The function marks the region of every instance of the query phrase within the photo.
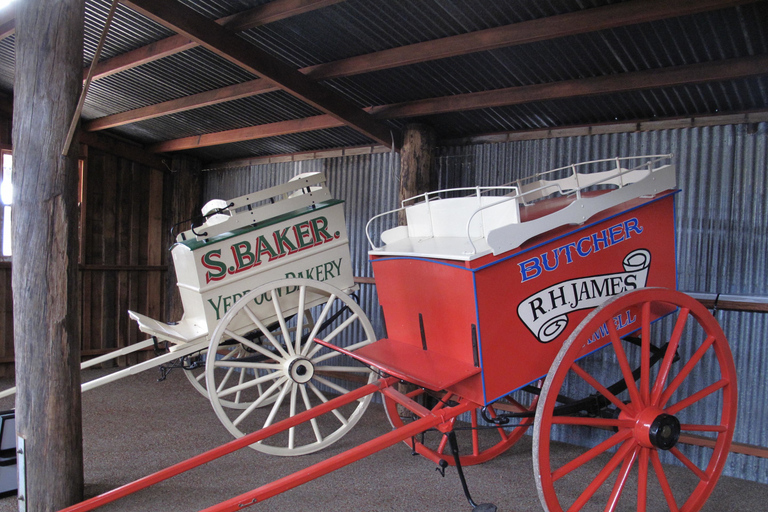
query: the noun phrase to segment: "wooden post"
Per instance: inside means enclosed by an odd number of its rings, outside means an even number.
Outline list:
[[[13,250],[12,282],[14,306],[14,334],[17,378],[16,415],[17,434],[25,439],[26,489],[20,489],[28,512],[58,510],[81,500],[83,495],[83,466],[79,361],[80,351],[77,329],[77,289],[76,285],[78,212],[77,207],[78,155],[62,156],[67,130],[75,110],[82,81],[84,0],[26,0],[16,4],[16,69],[14,89],[13,145],[14,149]]]
[[[398,206],[402,200],[433,190],[437,180],[434,177],[434,152],[436,137],[434,130],[426,124],[411,124],[405,127],[403,145],[401,151],[401,163],[400,182]],[[405,224],[405,213],[400,211],[400,224]]]
[[[398,197],[398,208],[403,200],[418,195],[434,190],[436,183],[434,164],[434,152],[436,140],[436,134],[429,125],[413,123],[406,126],[403,135],[403,143],[400,154],[401,167],[400,172],[400,183]],[[407,393],[415,389],[415,385],[399,383],[397,388],[400,392]],[[406,225],[405,211],[399,211],[398,216],[399,225]],[[406,412],[402,405],[397,405],[398,410],[405,415]]]

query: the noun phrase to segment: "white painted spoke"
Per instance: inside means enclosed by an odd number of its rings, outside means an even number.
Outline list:
[[[246,371],[245,370],[241,370],[238,384],[240,387],[244,383],[246,375]],[[235,400],[234,400],[236,404],[239,404],[240,402],[242,391],[238,391],[235,396]]]
[[[233,368],[229,368],[221,382],[217,388],[217,393],[221,391],[226,385],[231,375],[234,371],[234,369]]]
[[[284,400],[287,393],[294,387],[295,383],[289,380],[286,380],[277,399],[274,404],[262,428],[265,428],[271,425],[274,420],[276,415]]]
[[[295,334],[295,345],[294,354],[301,354],[301,340],[305,310],[306,298],[306,286],[301,286],[299,290],[299,300],[297,312],[297,324]]]
[[[320,366],[316,367],[316,372],[327,372],[350,373],[368,374],[372,372],[368,367],[362,366]]]
[[[333,331],[328,335],[324,337],[324,341],[330,342],[341,332],[345,329],[351,324],[359,318],[357,314],[352,314],[346,319]]]
[[[310,382],[308,384],[310,388],[318,397],[324,403],[329,401],[327,397],[315,386]],[[343,425],[346,425],[348,422],[346,418],[337,410],[339,409],[334,409],[331,411]],[[314,377],[319,380],[321,380],[316,376]]]
[[[237,417],[232,423],[236,426],[256,409],[268,398],[272,395],[279,386],[286,383],[287,379],[283,377],[279,379],[269,387],[266,391]]]
[[[231,368],[259,369],[268,370],[274,370],[282,368],[283,365],[279,363],[267,363],[235,361],[229,361],[225,362],[221,361],[217,361],[216,367]]]
[[[276,293],[275,294],[276,289],[272,289],[272,301],[276,315],[278,320],[288,353],[292,356],[296,354],[295,353],[290,332],[285,321],[284,314],[281,306],[279,302],[280,297],[278,292],[278,297],[275,297]]]
[[[319,427],[317,423],[316,418],[312,418],[310,421],[317,442],[319,443],[323,441],[323,437],[320,432]],[[299,387],[301,393],[304,404],[306,410],[310,410],[312,408],[305,385]]]
[[[316,353],[324,347],[318,343],[315,343],[315,348],[312,352],[310,356],[307,356],[316,364],[325,361],[334,357],[342,356],[343,354],[332,349],[328,352],[315,358],[312,358]],[[348,351],[353,351],[360,347],[365,346],[372,342],[368,340],[364,340],[364,341],[356,343],[343,348]]]
[[[302,351],[302,355],[306,356],[307,353],[314,344],[312,341],[317,335],[320,328],[324,322],[327,315],[333,303],[336,299],[336,295],[332,294],[329,298],[328,303],[327,301],[322,310],[320,315],[316,321],[315,325],[310,334],[308,338],[308,341]]]
[[[230,395],[239,391],[241,391],[278,378],[282,376],[280,372],[273,372],[259,377],[251,381],[246,382],[241,385],[233,386],[227,389],[222,389],[221,392],[217,392],[217,397],[222,397]]]
[[[265,356],[272,359],[279,359],[279,355],[257,344],[252,342],[246,338],[236,334],[228,329],[225,329],[225,333],[232,338],[255,351],[260,353]]]
[[[298,386],[294,384],[291,387],[291,392],[289,406],[289,417],[293,417],[296,413],[296,409],[297,389]],[[289,431],[288,449],[294,449],[295,445],[295,427],[291,427]]]
[[[343,387],[315,374],[314,378],[319,382],[328,387],[342,394],[348,393],[350,390]]]
[[[270,342],[280,353],[286,359],[290,357],[289,355],[265,325],[261,321],[250,309],[247,305],[242,309],[250,319],[262,333]]]

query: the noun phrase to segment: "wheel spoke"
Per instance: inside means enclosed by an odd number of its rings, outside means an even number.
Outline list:
[[[715,341],[715,337],[710,335],[706,339],[696,351],[688,362],[684,366],[669,386],[663,393],[660,399],[659,406],[663,408],[677,389],[683,382]]]
[[[709,481],[710,477],[703,471],[697,466],[676,447],[674,447],[668,450],[702,481]]]
[[[639,407],[643,404],[637,387],[625,352],[623,348],[622,343],[615,326],[611,320],[607,322],[611,342],[614,348],[614,352],[619,365],[632,401],[635,407]]]
[[[650,399],[650,350],[651,330],[650,326],[651,318],[651,302],[646,302],[642,305],[641,350],[640,387],[640,394],[644,404],[648,404]]]
[[[313,384],[309,381],[308,385],[315,395],[324,403],[329,401],[327,397]],[[332,412],[343,425],[347,425],[348,421],[337,409],[333,409]],[[314,377],[318,380],[322,380],[316,377]]]
[[[294,349],[290,332],[287,326],[279,299],[281,294],[277,293],[277,299],[275,296],[276,289],[272,289],[272,301],[276,316],[278,320],[287,351],[291,356],[295,355]]]
[[[221,398],[258,385],[281,377],[280,372],[274,372],[258,377],[253,380],[225,389],[217,390],[216,396]]]
[[[318,343],[314,343],[315,347],[312,351],[307,357],[311,359],[315,364],[325,361],[334,357],[342,356],[342,353],[331,350],[328,352],[319,356],[313,357],[324,347]],[[363,340],[365,341],[358,342],[344,348],[348,351],[353,351],[360,347],[370,344],[370,340]]]
[[[316,418],[312,418],[310,421],[313,432],[314,432],[317,443],[323,442],[323,437],[320,431]],[[301,392],[303,402],[306,410],[310,410],[312,408],[307,391],[305,386],[299,386],[300,394]]]
[[[281,389],[280,393],[275,401],[271,410],[262,428],[266,428],[271,425],[275,418],[287,394],[293,387],[294,383],[288,380],[286,380],[284,385]]]
[[[623,411],[629,413],[629,407],[620,400],[612,393],[589,374],[575,362],[571,365],[571,369],[575,373],[618,408]]]
[[[480,445],[479,438],[478,426],[477,413],[477,409],[473,409],[470,415],[471,421],[472,455],[477,456],[480,450],[479,445]]]
[[[303,328],[304,314],[301,312],[305,312],[306,296],[306,286],[301,286],[299,289],[299,299],[295,340],[294,354],[301,354],[301,343]]]
[[[284,358],[289,358],[290,356],[277,340],[272,333],[251,310],[248,306],[244,306],[243,310],[249,318],[269,341],[282,356]]]
[[[275,381],[257,400],[256,400],[237,417],[232,423],[236,426],[256,409],[268,398],[276,391],[279,386],[286,383],[287,378],[283,377]]]
[[[501,438],[501,442],[507,440],[510,434],[509,434],[500,426],[496,429],[499,434]],[[494,419],[498,416],[495,410],[492,406],[489,406],[487,410],[488,413],[491,418]],[[475,413],[476,415],[476,410]]]
[[[582,417],[578,416],[556,416],[552,418],[552,424],[589,426],[597,428],[609,428],[632,429],[634,425],[634,421],[630,419]]]
[[[630,451],[634,449],[636,445],[631,439],[624,442],[620,449],[614,454],[604,468],[598,474],[593,481],[589,484],[585,490],[577,499],[568,510],[568,512],[581,510],[586,503],[590,500],[611,474],[627,455]]]
[[[664,495],[671,512],[679,512],[679,509],[676,503],[676,501],[670,485],[662,466],[657,451],[651,449],[650,454],[651,461]]]
[[[729,381],[722,379],[714,383],[673,405],[666,408],[666,411],[670,414],[675,414],[699,401],[717,391],[726,387],[729,383]]]
[[[632,435],[631,430],[623,430],[614,434],[609,438],[562,466],[552,473],[552,480],[556,481],[613,447],[628,440]]]
[[[315,368],[317,371],[328,372],[345,373],[364,374],[368,374],[372,372],[368,367],[362,366],[319,366]]]
[[[323,337],[323,341],[329,343],[341,332],[345,329],[353,322],[359,318],[357,314],[353,314],[337,327],[329,334]],[[317,344],[305,357],[312,359],[318,351],[324,348],[323,345]],[[351,347],[346,347],[346,350],[354,350],[354,348],[350,346]]]
[[[242,386],[245,381],[245,379],[247,372],[244,370],[240,372],[238,383],[239,386]],[[241,399],[242,391],[237,391],[234,402],[239,405]],[[254,374],[255,376],[255,371]]]
[[[669,373],[680,343],[684,329],[691,311],[687,308],[681,308],[669,342],[658,373],[651,396],[651,405],[658,406],[662,392],[669,376]]]
[[[219,360],[215,363],[216,367],[233,369],[233,368],[256,369],[270,370],[274,370],[282,368],[282,365],[278,363],[263,363],[255,362],[233,361],[227,361]]]
[[[289,404],[289,417],[295,416],[296,412],[297,388],[299,386],[293,385],[291,388],[291,392]],[[289,433],[288,448],[293,450],[295,446],[295,427],[290,427],[288,435]]]
[[[223,377],[221,382],[217,388],[217,393],[221,392],[221,391],[226,385],[230,377],[234,371],[234,368],[229,368],[226,372],[224,377]]]
[[[648,465],[649,463],[649,449],[641,446],[639,455],[638,474],[637,512],[646,512],[647,504]]]
[[[629,473],[637,457],[638,453],[643,448],[639,446],[636,446],[625,458],[613,487],[609,501],[605,509],[606,512],[615,512],[619,500],[629,477]]]
[[[691,431],[712,432],[716,432],[721,433],[727,431],[727,427],[724,425],[712,425],[690,424],[681,424],[681,431]]]
[[[350,390],[343,387],[315,374],[314,377],[317,381],[339,393],[340,394],[344,394],[349,392]]]
[[[336,294],[331,294],[328,300],[325,304],[309,336],[308,337],[306,345],[303,347],[301,355],[307,358],[307,354],[311,348],[316,343],[313,343],[314,338],[317,337],[320,328],[325,321],[325,319],[329,312],[333,303],[336,299]]]
[[[225,329],[225,333],[232,338],[246,346],[270,359],[277,359],[279,355],[257,344],[252,342],[246,338],[235,333],[228,329]]]

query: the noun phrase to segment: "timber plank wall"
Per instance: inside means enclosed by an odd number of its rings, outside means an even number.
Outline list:
[[[128,158],[116,156],[92,147],[83,147],[81,154],[83,160],[81,208],[78,310],[80,322],[81,351],[84,360],[148,338],[126,314],[129,309],[163,321],[180,320],[182,313],[173,270],[169,270],[171,237],[169,233],[170,226],[182,219],[190,219],[192,211],[199,207],[199,177],[185,169],[176,173],[155,169]],[[13,376],[14,352],[11,276],[12,261],[0,261],[0,376]],[[129,365],[150,357],[150,352],[117,359],[114,364]],[[0,126],[0,144],[6,143]],[[189,229],[188,223],[179,229]]]
[[[83,356],[93,356],[146,339],[126,313],[130,309],[160,320],[166,287],[167,267],[166,248],[163,237],[163,172],[90,148],[85,163],[87,170],[84,174],[81,210],[81,218],[86,219],[81,228],[80,279],[80,320],[81,347]]]

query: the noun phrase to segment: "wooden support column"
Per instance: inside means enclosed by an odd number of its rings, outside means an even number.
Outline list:
[[[13,258],[12,276],[17,389],[16,400],[16,430],[25,442],[26,488],[20,489],[28,512],[55,511],[81,500],[83,495],[83,465],[79,361],[80,351],[77,329],[77,288],[76,284],[78,215],[77,204],[78,165],[76,151],[67,158],[62,155],[69,125],[75,111],[82,82],[84,0],[26,0],[16,3],[16,68],[14,90],[13,144],[14,150],[14,182],[12,242]]]
[[[436,134],[430,126],[423,124],[409,124],[404,130],[401,154],[400,188],[399,187],[398,206],[402,200],[433,190],[436,184],[434,164],[434,152],[436,141]],[[400,212],[399,219],[401,224],[405,224],[405,212]]]

